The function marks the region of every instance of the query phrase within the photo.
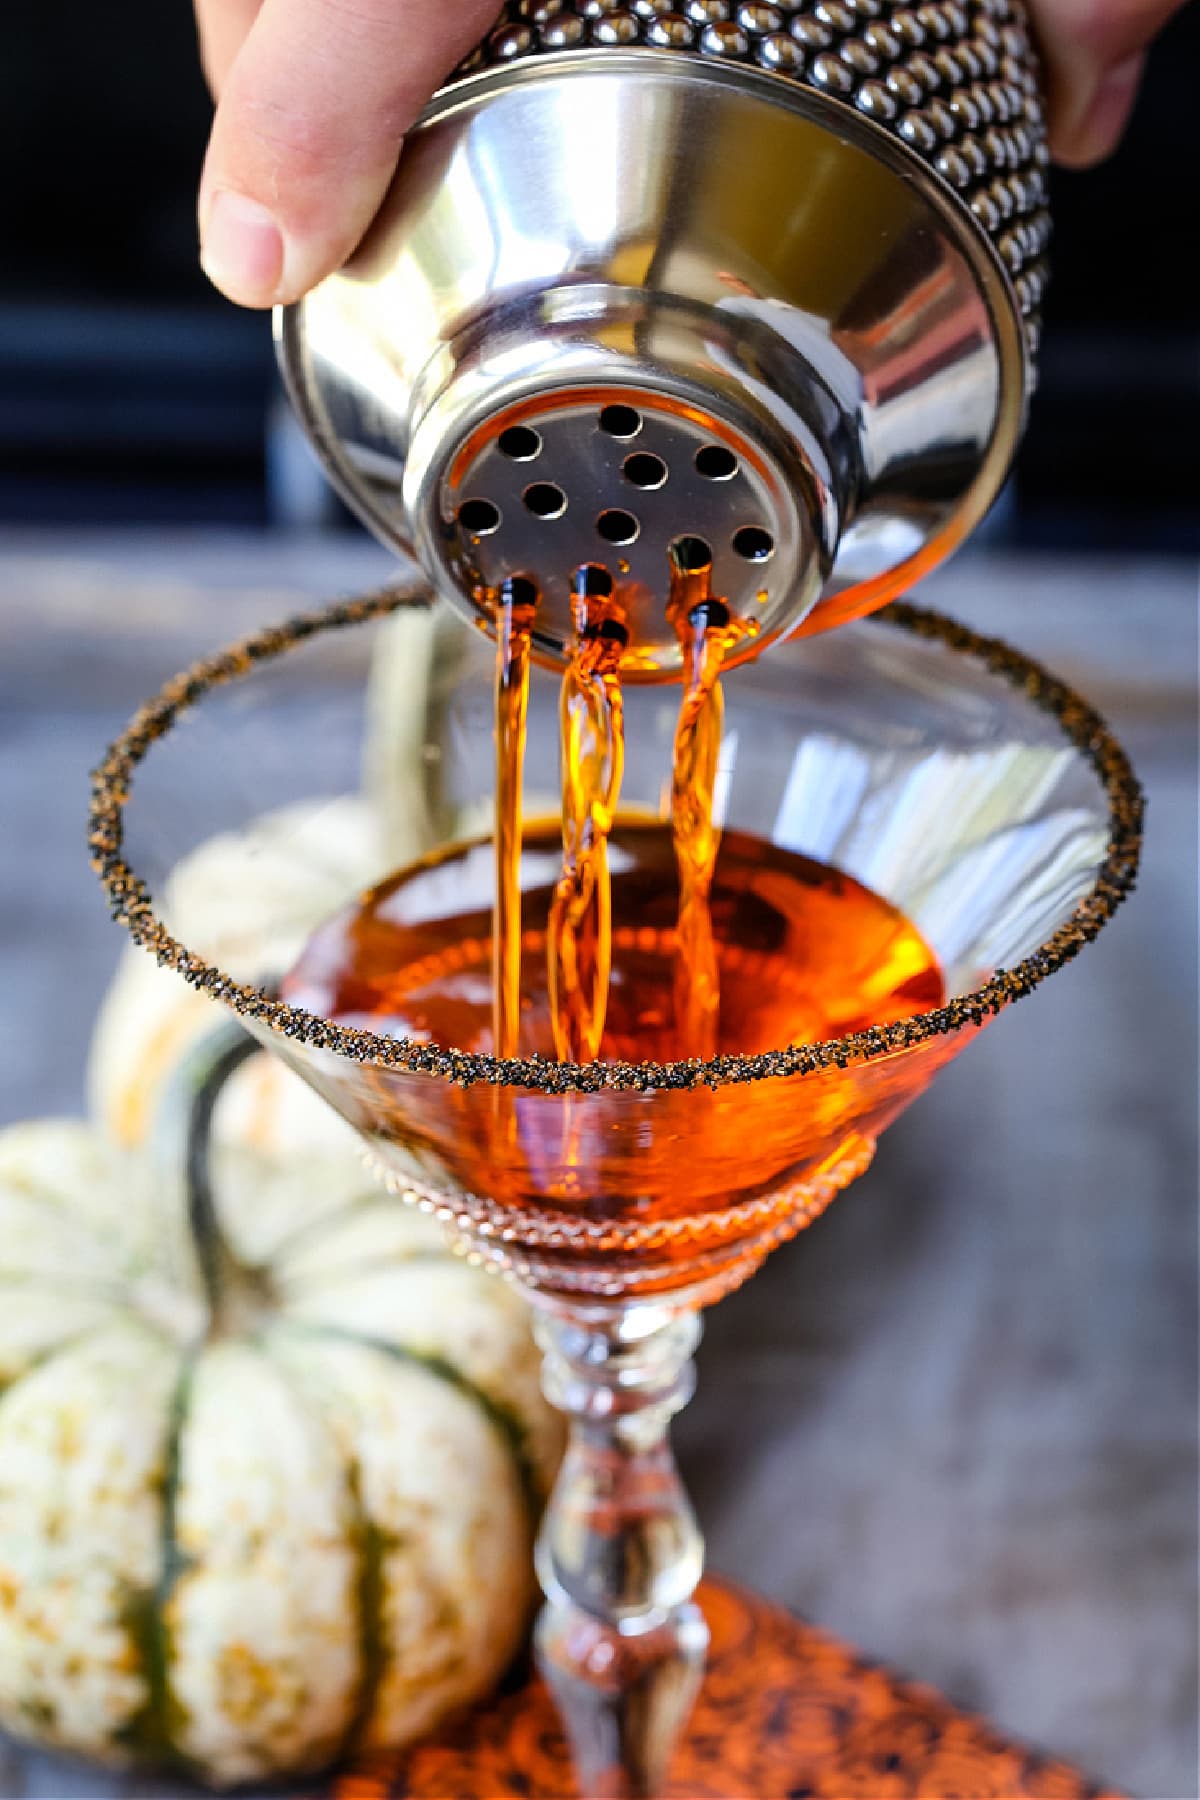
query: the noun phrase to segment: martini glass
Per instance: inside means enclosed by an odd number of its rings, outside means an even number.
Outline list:
[[[300,801],[310,844],[315,810],[356,785],[367,664],[376,634],[412,631],[423,599],[396,591],[364,597],[265,632],[170,681],[113,744],[95,778],[90,845],[115,915],[150,953],[227,1007],[357,1128],[379,1173],[397,1195],[436,1214],[468,1254],[519,1283],[533,1305],[547,1394],[569,1420],[568,1448],[537,1541],[545,1603],[537,1626],[537,1656],[560,1707],[585,1795],[655,1794],[701,1678],[707,1632],[695,1600],[703,1542],[670,1453],[668,1422],[691,1395],[700,1310],[740,1283],[868,1166],[879,1134],[988,1021],[1073,957],[1102,927],[1134,883],[1141,817],[1140,793],[1124,754],[1086,702],[1021,655],[908,604],[821,638],[781,647],[728,679],[717,808],[725,828],[834,865],[903,911],[938,958],[945,998],[902,1019],[835,1038],[689,1062],[559,1065],[541,1056],[510,1060],[342,1024],[279,998],[280,968],[220,968],[203,942],[181,943],[158,901],[169,867],[200,838],[276,808],[281,832]],[[491,649],[464,630],[426,708],[392,734],[407,747],[382,824],[406,859],[491,828]],[[629,691],[624,809],[660,815],[677,702],[674,689]],[[554,679],[531,702],[525,813],[551,804],[555,790]],[[485,844],[454,878],[478,881],[485,909],[492,862]],[[281,940],[294,944],[303,895],[281,895]],[[554,876],[532,852],[522,860],[522,887],[533,895]],[[724,978],[753,979],[730,945],[718,943]],[[398,718],[407,704],[403,678],[384,698]],[[319,889],[328,906],[332,873],[321,867]]]

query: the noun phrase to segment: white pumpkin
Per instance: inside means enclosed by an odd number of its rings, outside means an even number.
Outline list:
[[[204,843],[173,870],[160,904],[163,921],[183,943],[239,980],[260,982],[284,974],[316,925],[387,870],[372,807],[357,798],[343,797],[321,803],[303,803],[266,814],[241,831],[222,834]],[[94,1028],[87,1075],[90,1116],[115,1143],[131,1147],[144,1143],[168,1082],[183,1055],[223,1019],[223,1008],[131,944],[124,951]],[[222,1093],[217,1138],[267,1151],[348,1150],[355,1142],[352,1131],[280,1059],[262,1057],[245,1064]]]
[[[186,1211],[175,1181],[80,1123],[41,1120],[0,1132],[0,1725],[46,1744],[110,1762],[172,1761],[222,1785],[314,1769],[347,1749],[400,1746],[489,1689],[518,1645],[533,1598],[530,1533],[559,1448],[558,1424],[541,1397],[525,1307],[509,1288],[449,1255],[435,1226],[381,1192],[343,1153],[283,1158],[228,1145],[215,1153],[213,1183],[193,1181]]]

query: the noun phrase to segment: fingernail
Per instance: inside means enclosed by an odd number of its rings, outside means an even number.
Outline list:
[[[218,190],[210,201],[202,223],[200,261],[205,272],[217,287],[234,301],[251,306],[270,306],[278,295],[283,275],[285,249],[283,235],[271,214],[257,202],[231,190]]]
[[[1144,68],[1145,52],[1136,52],[1108,71],[1101,79],[1069,136],[1066,155],[1061,159],[1081,166],[1094,164],[1110,154],[1119,142],[1131,113]]]

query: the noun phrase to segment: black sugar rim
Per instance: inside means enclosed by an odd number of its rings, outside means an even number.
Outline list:
[[[1108,846],[1091,889],[1043,944],[1010,970],[999,969],[980,988],[915,1017],[834,1039],[769,1052],[662,1063],[599,1062],[580,1066],[539,1057],[507,1059],[389,1037],[327,1021],[228,975],[174,939],[155,915],[149,889],[123,858],[124,811],[132,792],[134,773],[154,743],[203,697],[322,632],[344,629],[431,602],[423,592],[389,588],[269,627],[169,680],[118,735],[93,776],[88,830],[92,864],[107,894],[112,915],[136,941],[195,988],[293,1042],[373,1066],[469,1084],[517,1086],[547,1093],[684,1089],[812,1074],[903,1052],[941,1035],[979,1024],[1029,993],[1094,939],[1135,885],[1145,802],[1127,756],[1095,709],[1044,668],[1002,643],[907,602],[892,602],[874,620],[970,657],[1056,720],[1064,735],[1092,767],[1108,799]]]

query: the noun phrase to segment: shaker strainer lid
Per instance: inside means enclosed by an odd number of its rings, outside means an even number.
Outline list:
[[[561,661],[572,645],[572,586],[579,566],[601,564],[614,578],[629,636],[623,667],[631,679],[672,679],[681,653],[667,605],[673,548],[683,538],[710,551],[712,591],[745,627],[733,663],[804,621],[868,610],[901,590],[963,539],[999,491],[1020,431],[1026,393],[1028,344],[1013,283],[978,220],[896,135],[824,95],[747,66],[641,47],[534,56],[458,80],[435,99],[411,134],[386,206],[350,264],[276,319],[280,358],[292,399],[336,487],[383,541],[414,553],[438,591],[488,625],[504,578],[521,574],[538,590],[535,647],[544,660]]]

